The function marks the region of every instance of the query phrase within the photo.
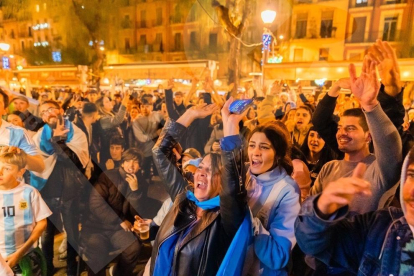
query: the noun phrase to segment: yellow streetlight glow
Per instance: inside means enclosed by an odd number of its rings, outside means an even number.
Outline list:
[[[266,10],[261,13],[261,17],[264,23],[267,24],[272,24],[276,17],[276,11],[274,11],[269,9],[267,10]]]
[[[285,38],[283,37],[285,36],[281,35],[280,34],[279,39],[283,40]]]
[[[104,47],[100,47],[100,50],[103,51],[106,49]]]

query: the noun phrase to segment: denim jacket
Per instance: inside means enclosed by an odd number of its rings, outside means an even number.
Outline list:
[[[316,214],[314,206],[319,195],[309,198],[304,202],[299,215],[295,223],[295,232],[298,244],[303,251],[307,254],[315,257],[331,267],[340,267],[361,276],[370,275],[400,275],[400,271],[401,253],[407,242],[413,239],[413,234],[405,218],[402,210],[393,207],[355,216],[351,218],[345,218],[348,211],[346,207],[342,208],[329,220],[323,220]]]

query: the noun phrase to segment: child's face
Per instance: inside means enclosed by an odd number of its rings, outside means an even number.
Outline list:
[[[26,169],[19,169],[17,165],[3,162],[5,161],[0,160],[0,186],[3,186],[3,188],[7,188],[11,187],[16,184],[18,178],[22,176],[25,170]]]

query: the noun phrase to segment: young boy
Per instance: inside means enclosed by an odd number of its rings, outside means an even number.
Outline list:
[[[46,218],[50,216],[51,212],[37,190],[21,181],[23,175],[25,171],[26,161],[26,153],[21,152],[9,152],[0,154],[0,232],[1,237],[0,242],[0,253],[5,259],[9,267],[13,269],[14,273],[20,273],[19,261],[26,255],[32,266],[40,267],[39,258],[33,250],[37,247],[37,242],[42,233],[46,228],[47,223]]]

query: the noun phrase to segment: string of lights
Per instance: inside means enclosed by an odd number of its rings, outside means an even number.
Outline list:
[[[214,20],[214,19],[208,12],[204,7],[200,1],[201,0],[197,0],[197,1],[200,6],[208,16],[215,24],[223,27],[225,31],[231,35],[233,37],[239,41],[243,46],[248,47],[255,47],[263,45],[263,43],[248,44],[238,37],[234,35],[230,32],[223,26]]]

